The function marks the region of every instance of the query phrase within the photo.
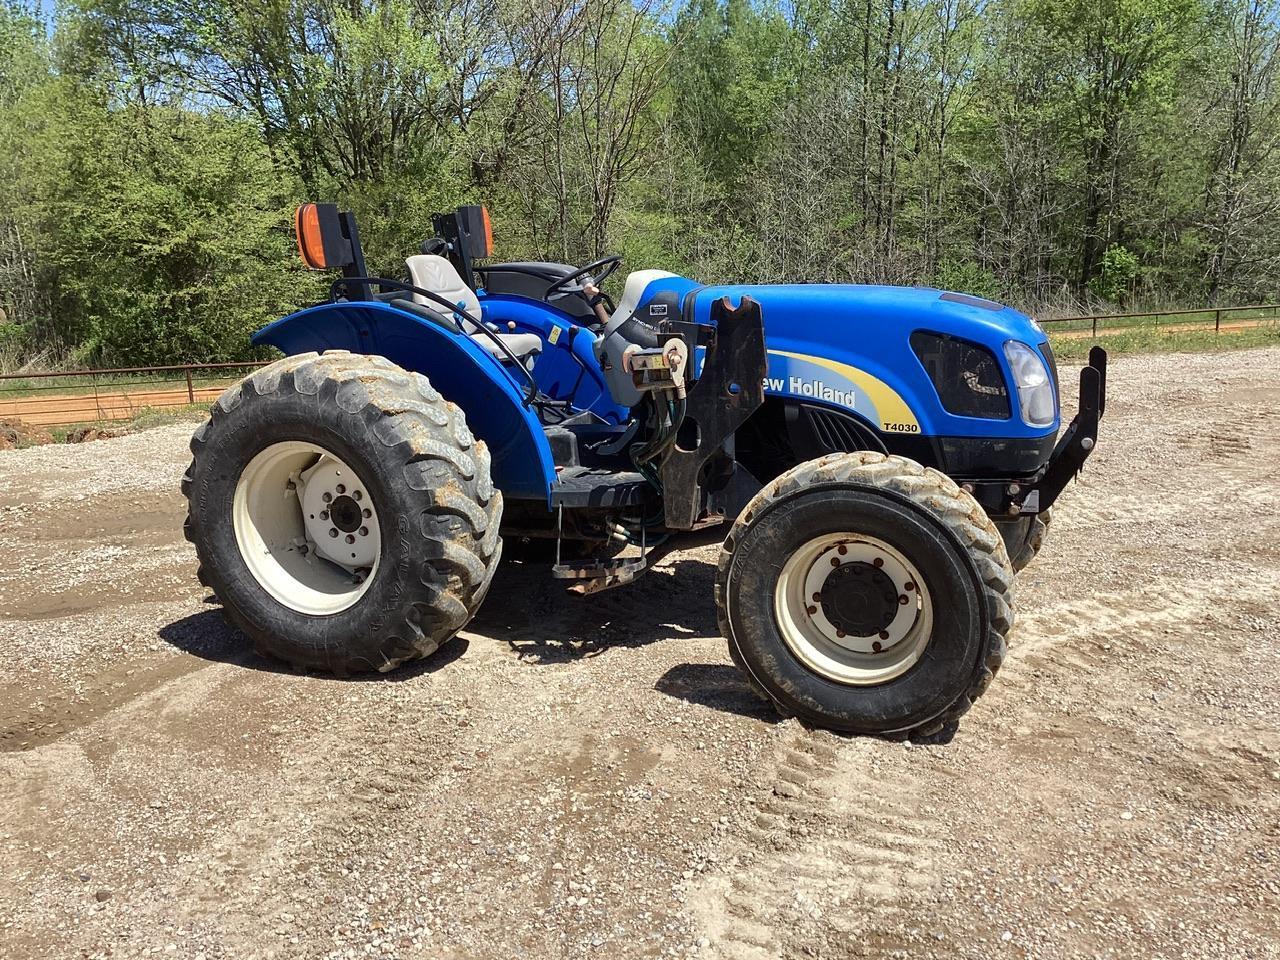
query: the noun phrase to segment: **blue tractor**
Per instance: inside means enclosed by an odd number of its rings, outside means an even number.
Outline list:
[[[616,302],[602,290],[622,259],[610,256],[581,267],[545,262],[494,263],[488,213],[474,205],[434,218],[436,233],[398,279],[368,276],[354,217],[331,204],[306,204],[296,213],[299,250],[308,267],[336,272],[328,301],[275,321],[252,338],[286,354],[225,392],[192,438],[193,461],[183,483],[202,581],[260,651],[303,668],[335,672],[384,671],[432,653],[468,623],[489,590],[503,552],[545,561],[570,589],[585,595],[629,583],[671,547],[713,534],[722,540],[714,598],[731,655],[753,687],[785,713],[836,730],[886,735],[945,736],[997,673],[1012,625],[1012,576],[1040,549],[1052,505],[1094,447],[1105,396],[1105,354],[1096,347],[1080,377],[1080,409],[1061,436],[1057,373],[1047,337],[1036,321],[996,302],[935,289],[850,285],[707,285],[657,269],[630,272]]]

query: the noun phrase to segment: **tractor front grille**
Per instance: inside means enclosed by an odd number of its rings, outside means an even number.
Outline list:
[[[848,452],[860,449],[858,442],[845,418],[826,411],[808,407],[808,411],[812,427],[821,446],[832,452]]]

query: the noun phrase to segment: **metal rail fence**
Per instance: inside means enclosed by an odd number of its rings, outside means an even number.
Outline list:
[[[264,365],[260,360],[234,363],[195,364],[8,374],[0,375],[0,419],[18,419],[32,426],[50,427],[128,421],[145,410],[170,409],[209,403],[246,371]],[[1280,303],[1248,306],[1091,315],[1041,320],[1046,325],[1076,324],[1075,330],[1062,330],[1062,336],[1107,334],[1109,321],[1121,332],[1149,326],[1136,321],[1154,319],[1159,330],[1182,328],[1222,331],[1225,316],[1227,330],[1280,321]],[[1206,317],[1205,321],[1164,322],[1166,317]],[[1242,313],[1256,314],[1242,322],[1231,319]],[[1255,316],[1269,310],[1270,316]]]
[[[170,409],[210,403],[245,371],[263,365],[260,361],[232,363],[193,364],[8,374],[0,376],[0,419],[18,419],[29,425],[43,427],[128,421],[144,411]]]
[[[1259,326],[1266,322],[1280,319],[1280,304],[1261,304],[1233,307],[1209,307],[1203,308],[1075,316],[1040,320],[1041,325],[1060,324],[1077,324],[1082,332],[1087,321],[1091,337],[1099,336],[1099,323],[1103,321],[1102,331],[1108,330],[1105,322],[1109,321],[1116,325],[1117,330],[1139,329],[1147,325],[1139,323],[1123,323],[1128,321],[1148,319],[1157,320],[1156,326],[1162,330],[1171,330],[1179,328],[1213,330],[1220,333],[1223,328],[1223,317],[1227,317],[1228,330],[1233,328],[1233,316],[1246,312],[1256,314],[1245,321],[1249,326]],[[1207,318],[1202,322],[1184,320],[1180,321],[1164,322],[1164,318],[1198,316]],[[1270,317],[1256,315],[1270,310]]]

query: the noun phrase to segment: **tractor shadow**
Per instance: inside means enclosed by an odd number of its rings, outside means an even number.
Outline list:
[[[540,665],[562,664],[599,654],[611,648],[636,648],[659,642],[672,643],[718,635],[713,598],[715,564],[683,556],[665,561],[629,584],[584,597],[567,592],[566,582],[553,577],[547,564],[505,562],[500,568],[491,589],[477,615],[464,631],[507,644],[522,661]]]
[[[770,704],[756,694],[736,666],[722,663],[685,663],[671,667],[655,684],[655,690],[668,696],[711,709],[741,716],[771,724],[782,722],[782,718]]]
[[[444,668],[465,654],[469,643],[465,637],[457,637],[434,655],[423,660],[414,661],[386,674],[368,673],[340,677],[296,669],[285,662],[266,657],[256,652],[247,638],[225,620],[219,608],[215,607],[174,621],[158,629],[158,637],[177,649],[198,658],[264,672],[289,675],[308,675],[320,680],[342,682],[403,682]],[[214,603],[211,597],[206,603]]]

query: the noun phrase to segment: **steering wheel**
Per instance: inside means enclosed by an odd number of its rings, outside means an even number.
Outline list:
[[[592,297],[587,297],[583,289],[585,282],[573,283],[580,278],[598,288],[618,269],[624,259],[617,255],[610,255],[592,262],[554,281],[547,289],[543,297],[548,301],[557,300],[571,294],[580,295],[593,309],[604,295],[599,293]],[[597,275],[598,270],[602,271]]]

